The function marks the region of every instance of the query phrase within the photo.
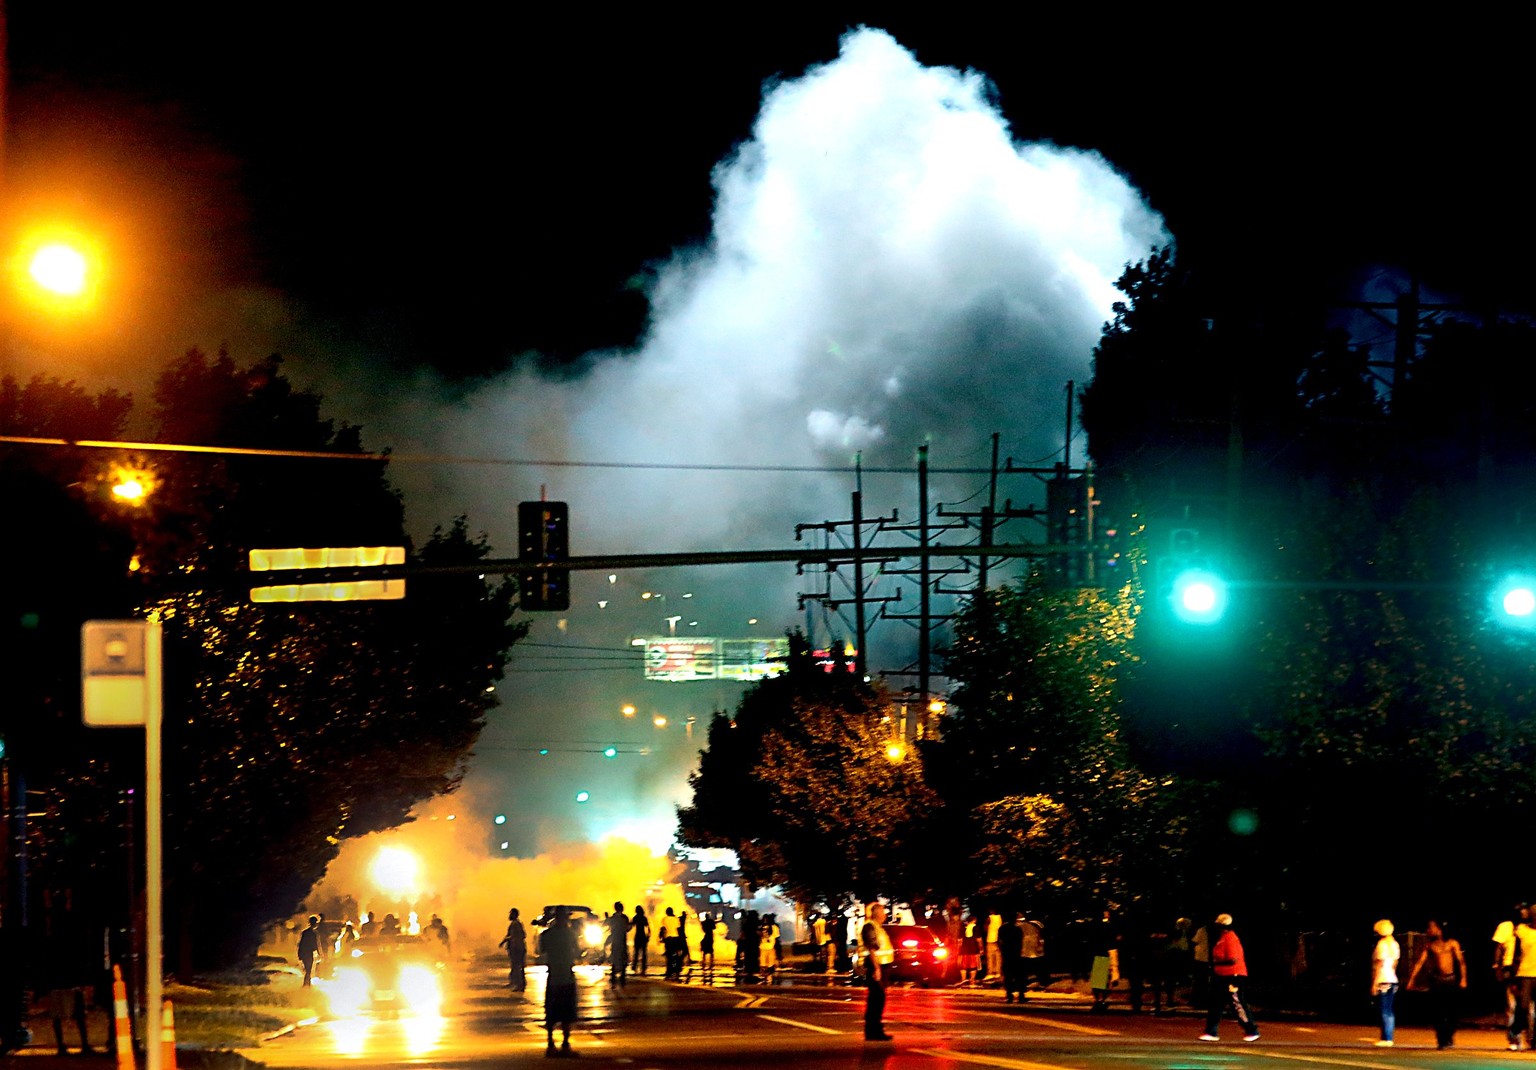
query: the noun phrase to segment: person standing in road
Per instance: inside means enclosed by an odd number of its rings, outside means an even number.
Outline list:
[[[608,949],[610,960],[610,987],[617,988],[626,986],[629,954],[629,920],[622,902],[614,902],[614,912],[608,919]]]
[[[1374,930],[1379,938],[1373,951],[1371,993],[1378,1006],[1380,1025],[1380,1038],[1374,1043],[1379,1047],[1390,1047],[1394,1045],[1395,1025],[1395,997],[1399,983],[1397,967],[1401,957],[1400,946],[1393,936],[1394,928],[1391,920],[1383,919],[1375,923]]]
[[[1019,992],[1021,1002],[1032,980],[1042,990],[1048,989],[1051,982],[1050,972],[1047,965],[1042,923],[1035,919],[1027,919],[1020,917],[1019,924],[1022,935],[1022,947],[1020,953],[1023,960]]]
[[[539,950],[547,966],[545,1005],[545,1023],[548,1039],[546,1057],[574,1055],[570,1043],[570,1027],[576,1016],[576,986],[574,966],[580,954],[576,936],[570,927],[567,907],[558,905],[553,920],[544,930],[540,938]],[[554,1031],[557,1023],[562,1029],[562,1044],[558,1054],[554,1042]]]
[[[679,926],[674,908],[668,907],[656,926],[657,938],[662,947],[664,955],[664,979],[669,980],[679,979],[681,970],[681,957],[679,951]]]
[[[1005,991],[1005,1002],[1025,1001],[1028,981],[1023,956],[1025,936],[1018,912],[1009,912],[1007,919],[999,926],[996,943],[1000,962],[999,970],[1002,986]]]
[[[1452,1047],[1458,1022],[1460,997],[1467,987],[1466,964],[1458,941],[1447,938],[1444,922],[1430,920],[1425,928],[1428,941],[1411,970],[1407,984],[1408,991],[1427,990],[1438,1049],[1443,1050]]]
[[[1003,921],[1001,914],[995,910],[990,910],[986,916],[986,962],[984,979],[988,985],[997,985],[1001,983],[1002,963],[998,938]]]
[[[1514,957],[1513,970],[1516,989],[1516,1007],[1514,1020],[1508,1032],[1509,1050],[1531,1049],[1536,1021],[1533,1017],[1533,1002],[1536,998],[1536,927],[1532,926],[1529,908],[1514,930]]]
[[[708,973],[713,973],[715,966],[714,936],[717,924],[714,918],[708,913],[701,913],[700,918],[701,939],[700,946],[700,958],[701,968]]]
[[[630,926],[632,937],[633,950],[632,965],[642,977],[648,971],[648,947],[650,936],[650,925],[643,906],[637,904]]]
[[[518,992],[526,991],[526,932],[517,908],[511,908],[508,915],[508,925],[506,934],[498,946],[506,948],[509,961],[509,987]]]
[[[307,928],[302,931],[298,943],[298,960],[304,970],[302,986],[311,987],[315,963],[319,948],[319,915],[310,915]]]
[[[1244,1000],[1247,972],[1242,944],[1232,929],[1233,917],[1224,913],[1217,916],[1214,921],[1215,940],[1211,948],[1212,976],[1212,989],[1205,1031],[1198,1039],[1209,1042],[1217,1041],[1219,1023],[1225,1011],[1230,1008],[1244,1032],[1244,1040],[1251,1043],[1261,1037]]]
[[[1527,905],[1522,903],[1514,906],[1509,917],[1499,923],[1492,937],[1494,945],[1492,967],[1496,982],[1503,995],[1506,1029],[1511,1043],[1516,1043],[1514,1030],[1518,1000],[1518,985],[1515,979],[1515,956],[1516,952],[1515,929],[1527,916]]]
[[[884,1031],[883,1016],[885,1004],[885,970],[894,961],[894,948],[883,925],[886,914],[886,907],[878,902],[870,902],[866,908],[866,920],[861,930],[860,944],[864,954],[865,976],[867,991],[864,1025],[865,1041],[888,1041],[893,1038]]]

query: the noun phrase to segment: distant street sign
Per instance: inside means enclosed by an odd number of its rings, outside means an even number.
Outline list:
[[[249,553],[249,568],[252,572],[269,571],[349,569],[405,565],[405,550],[403,546],[379,546],[375,547],[342,547],[255,549]],[[405,582],[403,578],[381,579],[357,579],[256,587],[250,588],[250,599],[254,602],[397,600],[405,597]]]

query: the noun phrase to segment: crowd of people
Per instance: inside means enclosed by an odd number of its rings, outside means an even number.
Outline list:
[[[1230,1016],[1250,1043],[1261,1036],[1247,997],[1248,960],[1230,914],[1222,913],[1203,925],[1182,917],[1165,926],[1141,925],[1129,929],[1105,912],[1098,923],[1074,926],[1057,961],[1073,981],[1087,981],[1094,1014],[1109,1011],[1111,990],[1123,991],[1130,1012],[1173,1013],[1176,995],[1207,1012],[1200,1041],[1217,1042],[1222,1021]],[[632,975],[647,975],[654,945],[664,980],[684,980],[695,967],[706,977],[716,969],[716,940],[733,944],[736,984],[769,981],[785,962],[783,930],[775,914],[747,910],[730,917],[708,911],[694,915],[668,907],[653,918],[643,906],[618,903],[601,919],[609,987],[623,990]],[[1443,919],[1429,919],[1404,952],[1391,919],[1376,922],[1369,966],[1370,992],[1379,1022],[1379,1047],[1395,1045],[1398,991],[1420,992],[1439,1049],[1453,1047],[1470,975],[1465,951]],[[1053,977],[1046,965],[1044,925],[1020,912],[971,912],[952,899],[947,905],[901,912],[899,923],[927,926],[951,954],[958,986],[997,986],[1006,1002],[1024,1001],[1030,988],[1046,988]],[[867,991],[865,1033],[870,1041],[888,1040],[883,1023],[884,994],[894,953],[885,928],[889,907],[873,902],[856,913],[813,913],[805,919],[799,969],[845,973],[856,959]],[[576,1015],[575,965],[584,957],[573,920],[562,906],[530,937],[517,908],[510,909],[501,945],[508,957],[508,984],[517,994],[526,991],[530,951],[547,966],[545,1017],[550,1055],[570,1055],[569,1032]],[[1536,1048],[1536,907],[1517,903],[1492,934],[1492,970],[1502,998],[1509,1051]],[[305,986],[352,943],[369,936],[399,935],[407,930],[395,914],[364,915],[359,922],[326,923],[322,914],[311,915],[297,942]],[[419,933],[449,951],[447,926],[435,913]],[[53,1016],[66,1021],[76,1009],[61,998]]]

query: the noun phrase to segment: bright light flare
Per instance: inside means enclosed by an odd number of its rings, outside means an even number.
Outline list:
[[[1229,599],[1228,585],[1225,580],[1215,573],[1201,569],[1190,569],[1180,574],[1174,581],[1171,599],[1175,614],[1186,623],[1205,625],[1216,623],[1225,615]]]
[[[1493,591],[1494,616],[1507,626],[1524,629],[1536,629],[1536,577],[1520,574],[1509,576]]]
[[[402,1006],[414,1014],[435,1016],[440,1014],[443,997],[440,981],[436,971],[426,965],[412,964],[402,966],[399,973],[397,994]]]
[[[604,933],[603,928],[597,924],[588,924],[584,929],[584,937],[588,945],[593,946],[599,946],[603,943]]]
[[[907,752],[904,744],[899,741],[893,740],[886,745],[885,752],[885,756],[892,762],[901,762],[905,757]]]
[[[33,253],[28,264],[28,274],[37,285],[48,293],[65,298],[77,298],[85,294],[89,279],[89,266],[86,256],[78,247],[62,242],[55,241],[44,244]]]
[[[404,848],[396,847],[386,847],[379,850],[372,863],[369,872],[379,892],[412,898],[419,892],[420,861],[414,853]]]
[[[360,968],[338,968],[331,979],[316,979],[314,984],[324,992],[328,1002],[330,1014],[334,1018],[353,1018],[368,1007],[370,1000],[369,981],[366,973]]]

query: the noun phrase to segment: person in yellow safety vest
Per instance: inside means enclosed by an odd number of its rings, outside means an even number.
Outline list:
[[[860,943],[865,953],[864,959],[867,994],[864,1025],[866,1041],[888,1041],[892,1039],[884,1030],[883,1013],[886,1000],[885,991],[885,971],[894,961],[894,949],[883,925],[886,915],[886,907],[877,901],[866,906],[866,920],[861,930]]]

